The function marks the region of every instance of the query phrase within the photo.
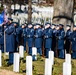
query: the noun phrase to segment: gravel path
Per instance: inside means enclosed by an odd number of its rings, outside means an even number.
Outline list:
[[[23,75],[21,74],[20,74],[10,71],[0,69],[0,75]]]

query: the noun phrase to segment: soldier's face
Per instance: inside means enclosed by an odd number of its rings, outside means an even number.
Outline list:
[[[6,26],[3,27],[6,28]]]
[[[56,28],[54,27],[56,26],[51,26],[52,29]]]
[[[32,25],[29,25],[28,28],[32,28]]]
[[[26,24],[23,25],[26,27]]]
[[[49,24],[45,26],[45,29],[49,28],[51,26]]]
[[[14,24],[14,26],[17,26],[17,24]]]
[[[56,30],[59,30],[59,27],[56,27]]]
[[[8,24],[12,23],[11,19],[10,21],[9,19]]]
[[[74,26],[73,31],[76,31],[76,27],[75,28]]]
[[[34,26],[34,29],[36,29],[36,26]]]
[[[22,25],[22,28],[24,28],[24,25]]]
[[[64,27],[60,26],[59,25],[59,29],[62,29]]]
[[[67,27],[66,30],[69,30],[70,28],[71,27]]]
[[[41,26],[37,25],[36,28],[37,29]]]

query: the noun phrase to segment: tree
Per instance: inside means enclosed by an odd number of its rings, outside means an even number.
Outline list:
[[[76,0],[74,0],[74,10],[76,13]]]
[[[9,13],[9,17],[11,17],[11,8],[12,0],[1,0],[1,1],[3,5],[6,4],[8,10],[6,11]]]
[[[53,19],[53,23],[57,24],[61,24],[60,23],[64,25],[66,27],[67,24],[72,25],[73,25],[73,12],[74,8],[73,10],[74,4],[74,0],[54,0],[54,12]]]
[[[31,23],[32,13],[32,0],[28,0],[28,23]]]
[[[16,3],[20,5],[20,11],[21,9],[21,5],[24,4],[25,0],[15,0],[17,1],[14,0],[14,3]]]
[[[47,2],[49,4],[54,2],[54,0],[46,0],[46,4]]]
[[[7,6],[8,11],[9,15],[9,17],[11,17],[11,13],[12,13],[11,9],[11,5],[14,4],[14,8],[15,10],[15,5],[16,3],[20,5],[20,9],[21,9],[21,5],[25,3],[23,2],[26,0],[1,0],[2,4],[6,4]]]

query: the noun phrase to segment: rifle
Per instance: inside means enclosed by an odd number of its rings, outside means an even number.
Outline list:
[[[56,38],[56,52],[55,50],[57,59],[58,57],[58,52],[57,48],[58,44],[57,43],[58,43],[58,39]]]
[[[44,41],[42,41],[42,56],[44,57],[45,56],[44,53]]]
[[[6,57],[6,34],[4,30],[4,60]]]
[[[70,40],[70,46],[69,51],[70,55],[71,53],[72,45],[71,47],[72,44]]]
[[[4,30],[4,54],[6,51],[6,35]]]

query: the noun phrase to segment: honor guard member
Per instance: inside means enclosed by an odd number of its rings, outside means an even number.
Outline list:
[[[52,45],[52,49],[54,52],[55,57],[56,55],[55,51],[56,49],[56,35],[55,37],[56,33],[56,25],[54,24],[53,23],[51,27],[53,31]]]
[[[22,30],[21,25],[20,27],[18,22],[13,22],[14,30],[14,35],[16,35],[16,41],[19,47],[20,44],[21,46],[21,39],[22,41],[21,35],[22,33],[21,28]]]
[[[23,45],[23,41],[22,32],[22,26],[19,26],[17,30],[18,30],[18,36],[19,42],[19,46],[22,45]]]
[[[67,25],[66,27],[67,33],[66,31],[65,42],[65,48],[67,53],[70,53],[71,45],[71,34],[72,34],[71,30],[71,26],[69,25]]]
[[[22,25],[22,33],[23,41],[24,49],[26,52],[26,46],[27,34],[27,24],[26,23]]]
[[[72,58],[75,59],[76,59],[76,26],[74,26],[73,29],[72,36],[71,34],[72,46]]]
[[[35,40],[35,44],[34,42],[36,49],[37,47],[37,54],[38,52],[41,56],[42,54],[42,40],[43,32],[41,28],[40,24],[36,24],[35,27],[35,32],[34,30],[35,34],[34,33]]]
[[[42,56],[44,57],[45,56],[44,45],[44,35],[42,35]],[[44,25],[41,24],[42,33],[44,30]]]
[[[52,47],[52,43],[53,31],[50,26],[50,23],[46,23],[45,26],[44,33],[43,31],[44,36],[44,40],[45,44],[44,43],[46,54],[46,58],[48,58],[48,54]]]
[[[13,33],[14,31],[14,26],[12,22],[14,20],[10,18],[8,20],[8,25],[5,30],[6,36],[6,52],[9,52],[9,60],[8,65],[14,64],[13,63],[13,53],[15,49],[15,37]]]
[[[64,58],[64,41],[65,33],[63,27],[62,23],[61,25],[60,23],[59,26],[57,28],[56,34],[57,42],[57,46],[58,54],[59,58]]]
[[[18,33],[19,35],[18,26],[19,26],[18,22],[15,22],[13,23],[14,27],[14,32],[13,33],[15,37],[15,52],[18,52],[19,40]]]
[[[33,24],[28,24],[27,32],[27,36],[28,48],[28,54],[31,55],[32,55],[32,48],[34,44],[34,29],[32,25]]]
[[[4,52],[4,26],[2,24],[0,27],[0,48],[2,51],[3,54]]]
[[[56,30],[56,25],[54,24],[52,24],[51,27],[53,31],[53,35],[52,42],[52,50],[55,51],[56,43],[56,36],[55,38]]]

